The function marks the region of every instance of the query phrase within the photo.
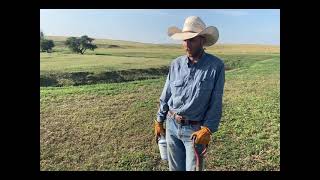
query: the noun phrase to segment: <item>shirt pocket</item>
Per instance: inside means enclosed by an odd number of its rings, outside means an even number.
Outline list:
[[[181,94],[182,93],[183,83],[184,83],[183,80],[175,80],[177,81],[173,81],[171,84],[171,86],[173,94]]]
[[[198,84],[198,86],[197,86],[199,91],[208,91],[212,90],[213,86],[213,81],[210,79],[203,79],[205,80],[201,80]]]

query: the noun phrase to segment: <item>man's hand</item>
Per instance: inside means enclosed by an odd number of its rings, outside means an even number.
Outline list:
[[[211,133],[210,129],[204,126],[203,127],[202,125],[200,130],[195,132],[191,135],[191,139],[194,138],[196,138],[195,141],[196,144],[202,144],[206,145],[210,142],[210,138],[212,133]]]
[[[157,140],[161,135],[165,135],[165,131],[163,127],[163,123],[161,123],[156,120],[155,121],[155,126],[154,124],[155,131],[155,135]]]

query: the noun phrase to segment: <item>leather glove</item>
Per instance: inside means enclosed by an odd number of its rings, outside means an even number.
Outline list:
[[[206,126],[201,126],[201,129],[195,132],[191,135],[191,139],[196,138],[195,141],[196,144],[202,144],[206,145],[209,144],[211,135],[212,134],[209,128],[205,127]]]
[[[159,135],[165,135],[165,131],[163,127],[163,123],[161,123],[156,120],[155,121],[155,125],[154,126],[156,139],[157,139],[161,136]]]

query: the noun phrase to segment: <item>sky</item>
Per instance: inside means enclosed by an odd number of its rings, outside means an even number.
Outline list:
[[[170,39],[167,34],[167,29],[171,26],[176,26],[182,30],[185,18],[189,16],[197,16],[201,18],[207,26],[214,26],[218,28],[219,32],[219,39],[217,43],[226,44],[261,44],[280,45],[280,9],[40,9],[40,28],[46,36],[73,36],[78,37],[84,35],[98,39],[104,39],[123,40],[140,42],[161,44],[168,43],[182,43],[179,41]]]

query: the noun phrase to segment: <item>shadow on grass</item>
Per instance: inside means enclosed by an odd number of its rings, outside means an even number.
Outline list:
[[[40,75],[40,87],[47,86],[53,86],[57,87],[66,86],[73,86],[90,84],[107,83],[114,83],[131,81],[138,80],[158,78],[167,75],[168,71],[168,66],[164,66],[159,68],[139,69],[133,69],[117,71],[103,72],[99,73],[87,72],[81,72],[59,73],[52,73],[44,74]]]
[[[140,69],[133,69],[117,71],[102,72],[98,73],[90,72],[78,72],[56,73],[45,73],[40,75],[40,87],[47,87],[51,86],[55,87],[70,86],[84,85],[104,83],[116,83],[132,81],[138,80],[151,79],[162,77],[167,75],[169,68],[170,67],[164,66],[158,68]],[[235,68],[227,65],[225,67],[226,72]]]

